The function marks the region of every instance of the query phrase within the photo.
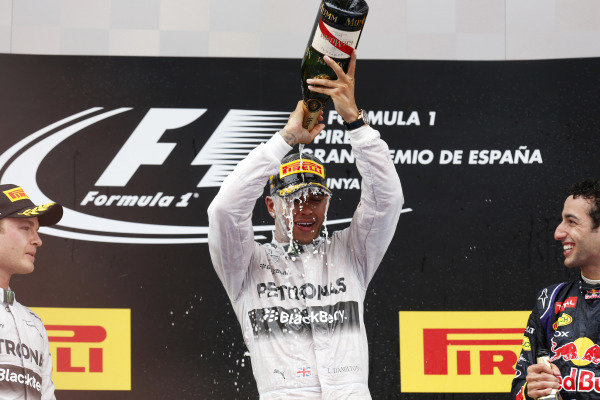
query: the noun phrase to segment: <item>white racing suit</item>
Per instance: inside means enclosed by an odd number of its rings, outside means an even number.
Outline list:
[[[228,294],[242,328],[243,336],[251,357],[251,362],[261,400],[289,399],[371,399],[368,387],[368,346],[363,317],[363,303],[367,287],[393,236],[402,207],[403,199],[401,185],[387,146],[375,129],[365,126],[350,132],[352,148],[362,180],[361,200],[354,214],[349,228],[333,233],[328,241],[322,238],[304,247],[298,256],[286,254],[287,244],[260,244],[255,242],[251,218],[256,201],[261,195],[270,175],[278,173],[280,161],[292,148],[276,133],[268,142],[257,147],[239,164],[223,183],[219,192],[209,207],[209,248],[214,267]]]
[[[13,293],[0,288],[0,339],[0,400],[55,400],[54,385],[51,379],[52,371],[52,360],[50,354],[47,333],[41,319],[27,307],[22,305],[15,300]]]

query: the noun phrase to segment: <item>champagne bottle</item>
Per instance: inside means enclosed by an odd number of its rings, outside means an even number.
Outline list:
[[[305,115],[303,126],[309,130],[313,128],[321,111],[331,96],[310,91],[306,80],[312,78],[337,79],[335,72],[323,60],[324,54],[330,57],[347,72],[352,51],[357,47],[368,12],[368,4],[363,0],[323,0],[320,6],[301,65],[302,92],[304,101]]]
[[[540,363],[550,366],[549,357],[549,352],[547,349],[543,348],[539,348],[536,354],[537,358],[537,362]],[[551,393],[549,395],[543,396],[538,398],[538,400],[560,400],[557,389],[552,389]]]

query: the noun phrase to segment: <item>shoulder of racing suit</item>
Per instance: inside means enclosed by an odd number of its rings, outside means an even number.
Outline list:
[[[536,302],[533,312],[539,319],[542,328],[545,333],[546,343],[549,344],[554,333],[552,326],[556,321],[558,314],[554,312],[555,306],[558,303],[562,303],[570,291],[573,285],[579,281],[579,278],[569,281],[553,284],[544,288],[537,293]]]

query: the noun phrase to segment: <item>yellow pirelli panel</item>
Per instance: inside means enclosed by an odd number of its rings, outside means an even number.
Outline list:
[[[65,390],[131,390],[131,309],[66,308],[52,308],[38,307],[31,309],[41,317],[48,333],[51,354],[53,361],[53,379],[56,389]]]
[[[519,356],[529,311],[496,311],[494,312],[399,312],[401,392],[442,393],[466,393],[509,392],[515,365]]]

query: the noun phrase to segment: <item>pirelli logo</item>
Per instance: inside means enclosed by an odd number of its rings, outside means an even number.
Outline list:
[[[53,382],[58,390],[131,390],[131,324],[130,309],[53,308],[31,308],[42,318],[49,337],[50,350],[53,361]]]
[[[299,159],[280,165],[280,178],[296,173],[310,173],[318,175],[324,178],[324,173],[323,166],[311,160],[305,159]]]
[[[11,189],[3,192],[11,202],[13,202],[24,199],[29,199],[21,187],[18,187]]]
[[[510,390],[510,384],[515,372],[515,367],[523,341],[523,334],[529,311],[502,311],[500,312],[399,312],[400,342],[400,364],[401,392],[446,393],[465,393],[506,392]]]

